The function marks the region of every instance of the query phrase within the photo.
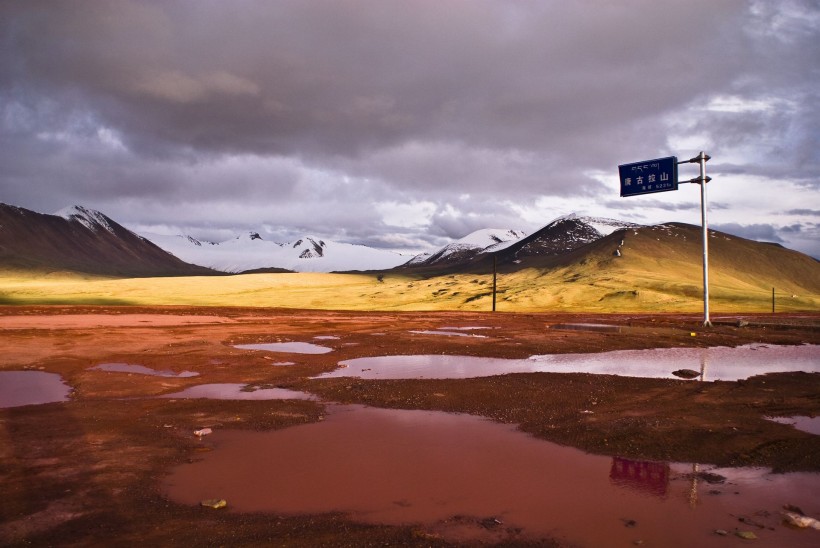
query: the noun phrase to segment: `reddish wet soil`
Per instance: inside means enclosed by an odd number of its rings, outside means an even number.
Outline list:
[[[659,347],[820,343],[820,318],[813,316],[743,317],[749,324],[738,328],[738,318],[712,318],[723,322],[710,329],[700,328],[698,316],[618,316],[463,313],[368,313],[212,308],[54,307],[0,307],[1,371],[21,371],[28,368],[59,374],[74,389],[68,402],[0,409],[0,543],[26,545],[176,544],[207,545],[253,545],[265,543],[307,546],[442,545],[455,541],[446,533],[417,524],[370,523],[344,513],[242,512],[232,508],[216,510],[170,500],[162,483],[175,468],[206,456],[209,442],[192,435],[195,429],[209,427],[219,434],[237,430],[265,432],[318,422],[329,413],[323,401],[170,399],[154,398],[203,384],[236,383],[309,392],[329,401],[386,408],[433,410],[474,414],[517,427],[537,437],[603,457],[645,462],[697,462],[704,466],[767,466],[779,471],[820,472],[820,437],[765,419],[771,416],[814,416],[820,414],[820,375],[801,373],[773,374],[741,381],[704,382],[578,374],[532,373],[472,379],[414,380],[310,379],[335,368],[339,361],[369,356],[437,354],[522,358],[537,354],[594,352]],[[340,338],[321,341],[334,351],[319,355],[259,352],[236,349],[233,344],[305,342],[330,334]],[[197,371],[199,378],[167,377],[88,370],[98,363],[130,363],[161,371]],[[452,515],[443,520],[452,528],[500,530],[487,516]],[[504,533],[492,538],[499,543],[567,544],[567,539],[546,532],[536,540]],[[558,323],[603,323],[623,328],[614,332],[546,329]],[[487,338],[412,333],[470,326],[493,327],[479,332]]]

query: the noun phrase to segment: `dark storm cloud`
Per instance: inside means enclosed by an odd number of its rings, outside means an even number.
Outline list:
[[[784,241],[778,233],[777,227],[767,224],[759,224],[743,225],[736,223],[714,224],[710,228],[738,236],[748,239],[781,243]]]
[[[718,224],[711,227],[718,230],[749,239],[766,242],[774,242],[784,244],[788,247],[799,248],[804,252],[816,258],[820,258],[820,224],[809,222],[807,223],[795,223],[783,226],[761,223],[746,225],[736,223]]]
[[[700,209],[700,202],[684,202],[680,203],[666,202],[662,200],[644,199],[639,201],[622,199],[608,201],[603,203],[604,206],[610,209],[622,211],[652,209],[656,209],[673,212],[678,211],[695,211]],[[727,204],[718,202],[710,202],[708,206],[710,210],[722,210],[729,209],[731,206]]]
[[[216,230],[243,223],[287,224],[373,243],[426,241],[519,220],[509,201],[529,206],[540,197],[575,198],[581,206],[611,192],[599,176],[626,161],[690,151],[670,149],[676,141],[711,143],[715,174],[774,176],[811,188],[820,178],[817,144],[820,115],[817,107],[818,7],[810,2],[721,1],[659,2],[652,0],[609,1],[387,0],[170,1],[102,0],[83,2],[6,1],[0,4],[0,200],[47,211],[80,201],[137,223],[188,222]],[[374,202],[430,202],[429,219],[412,230],[386,224]],[[683,207],[657,201],[656,210],[676,213]]]
[[[719,30],[739,24],[737,4],[721,2],[704,17],[699,3],[661,4],[641,1],[632,9],[615,8],[607,3],[395,2],[363,0],[340,2],[155,2],[13,3],[4,9],[6,51],[4,72],[11,80],[10,99],[45,96],[58,98],[64,110],[89,111],[121,134],[129,146],[144,154],[166,154],[181,148],[212,152],[360,157],[365,152],[415,141],[452,142],[503,150],[511,148],[559,156],[572,155],[576,146],[599,156],[616,141],[644,139],[651,130],[630,124],[682,104],[698,90],[698,74],[708,70],[713,88],[729,83],[733,66],[749,61],[742,54],[744,42],[721,43]]]

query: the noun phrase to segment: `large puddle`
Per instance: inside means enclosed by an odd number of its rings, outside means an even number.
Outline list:
[[[298,342],[275,342],[271,343],[245,344],[233,345],[237,349],[287,353],[312,354],[322,354],[331,352],[334,349],[312,343]]]
[[[4,408],[67,401],[71,389],[58,374],[39,371],[1,371],[0,376],[0,408]]]
[[[467,332],[463,330],[447,330],[442,329],[438,330],[412,330],[408,333],[417,334],[429,335],[452,336],[464,337],[483,338],[488,338],[484,335],[480,335]]]
[[[144,375],[165,377],[174,378],[185,378],[199,376],[198,372],[184,371],[179,373],[169,370],[156,370],[140,365],[117,362],[112,363],[105,363],[89,368],[89,370],[97,370],[109,372],[131,373]]]
[[[352,359],[340,363],[343,367],[316,377],[356,377],[372,379],[445,378],[470,378],[515,373],[544,372],[609,374],[625,376],[653,378],[678,378],[672,372],[690,369],[696,377],[705,380],[718,380],[731,381],[768,373],[797,371],[820,372],[820,345],[780,346],[753,344],[738,347],[684,348],[626,350],[589,354],[561,354],[533,356],[527,359],[510,359],[439,355],[388,356]]]
[[[783,424],[789,425],[799,430],[820,436],[820,416],[815,417],[803,416],[795,416],[791,417],[770,417],[769,420]]]
[[[689,464],[652,463],[590,455],[531,437],[513,428],[477,417],[426,411],[385,410],[358,406],[331,406],[325,421],[270,432],[218,431],[208,438],[215,448],[197,462],[176,467],[162,486],[173,501],[194,505],[205,499],[227,499],[229,511],[293,514],[344,512],[356,520],[369,523],[416,524],[429,533],[460,541],[503,541],[516,535],[526,538],[549,536],[574,545],[599,546],[732,546],[742,539],[719,536],[713,531],[753,531],[762,546],[816,546],[819,532],[791,530],[780,523],[783,504],[797,505],[810,515],[820,515],[820,474],[773,475],[759,469],[710,469]]]
[[[162,395],[161,398],[176,399],[197,399],[242,400],[264,400],[297,399],[316,400],[315,396],[307,393],[275,387],[256,386],[237,383],[213,383],[193,386],[176,393]]]

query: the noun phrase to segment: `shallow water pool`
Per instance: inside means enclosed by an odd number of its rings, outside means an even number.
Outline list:
[[[714,535],[714,529],[751,528],[737,521],[743,515],[764,525],[764,529],[753,528],[762,546],[814,546],[816,531],[794,531],[781,525],[779,512],[784,504],[798,505],[808,513],[820,513],[820,474],[773,475],[762,469],[718,469],[689,464],[639,461],[592,455],[534,438],[511,427],[474,416],[426,411],[391,410],[339,405],[330,407],[325,421],[267,432],[217,430],[209,439],[214,448],[197,462],[176,467],[164,482],[163,490],[176,502],[193,505],[210,498],[227,499],[229,511],[270,513],[275,515],[338,512],[349,513],[354,520],[370,523],[415,524],[428,533],[463,542],[503,542],[515,537],[551,537],[576,546],[630,546],[639,541],[648,546],[726,546],[734,540]]]
[[[41,371],[0,371],[0,408],[4,408],[67,401],[72,388],[65,383],[60,375]]]
[[[321,375],[316,378],[339,377],[356,377],[372,379],[437,378],[468,378],[517,373],[541,372],[611,374],[615,375],[650,378],[678,378],[672,373],[683,368],[698,372],[700,380],[736,380],[767,373],[797,371],[820,372],[820,345],[781,346],[754,344],[738,347],[678,348],[615,351],[598,353],[538,355],[525,359],[510,359],[441,355],[390,356],[360,358],[341,362],[342,368]]]
[[[209,384],[197,385],[175,393],[162,395],[161,398],[174,399],[194,399],[198,398],[207,399],[234,400],[267,400],[294,399],[313,400],[317,397],[307,393],[281,388],[275,388],[255,387],[240,383],[215,383]]]
[[[273,352],[309,354],[322,354],[331,352],[334,349],[312,343],[298,342],[275,342],[271,343],[245,344],[234,345],[234,348],[246,350],[255,350]]]
[[[186,378],[199,376],[198,372],[185,371],[178,373],[168,370],[156,370],[141,365],[116,362],[114,363],[105,363],[89,368],[89,370],[97,370],[111,372],[132,373],[153,376],[176,378]]]
[[[769,420],[783,424],[790,425],[799,430],[820,436],[820,416],[813,417],[805,416],[795,416],[791,417],[768,417]]]

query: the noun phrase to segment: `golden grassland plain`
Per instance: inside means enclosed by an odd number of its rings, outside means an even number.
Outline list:
[[[130,305],[247,306],[337,310],[430,311],[489,311],[492,305],[492,274],[461,274],[424,277],[418,275],[389,273],[297,273],[191,277],[127,278],[98,277],[71,273],[40,273],[0,271],[0,304],[77,304]],[[580,312],[695,312],[703,309],[700,265],[665,263],[661,269],[642,260],[619,262],[616,267],[599,264],[577,265],[546,270],[533,268],[497,275],[497,310],[515,312],[575,311]],[[772,305],[772,285],[768,280],[744,279],[742,273],[722,271],[711,274],[710,282],[710,306],[715,313],[751,313],[770,312]],[[820,312],[820,297],[789,283],[776,288],[776,310],[780,312]]]

